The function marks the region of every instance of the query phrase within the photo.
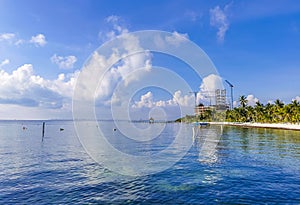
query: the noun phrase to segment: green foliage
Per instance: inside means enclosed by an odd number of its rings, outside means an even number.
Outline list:
[[[275,104],[268,103],[264,105],[258,101],[254,106],[247,106],[247,100],[245,96],[240,96],[240,106],[235,108],[232,110],[228,110],[224,112],[219,112],[215,110],[207,110],[202,114],[198,116],[188,115],[182,118],[176,120],[176,122],[184,122],[188,123],[198,121],[217,121],[240,122],[248,122],[271,123],[300,123],[300,104],[295,100],[289,104],[285,104],[278,99],[273,103]]]
[[[224,121],[226,117],[226,112],[224,111],[209,110],[205,110],[203,114],[197,116],[193,115],[186,115],[185,117],[175,120],[175,122],[183,122],[187,123],[196,122],[203,122],[220,121]]]
[[[259,102],[257,102],[255,106],[247,106],[247,102],[242,95],[240,98],[240,107],[237,107],[232,110],[226,111],[226,121],[233,122],[249,122],[272,123],[300,123],[300,103],[295,100],[290,103],[285,105],[283,102],[277,99],[274,104],[268,103],[264,105]]]

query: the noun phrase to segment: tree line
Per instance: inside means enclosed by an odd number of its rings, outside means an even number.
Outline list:
[[[197,116],[193,115],[186,115],[185,117],[177,119],[176,122],[184,122],[207,121],[216,121],[239,122],[247,122],[270,123],[300,123],[300,104],[297,100],[293,100],[290,104],[284,104],[281,100],[277,99],[274,103],[268,103],[264,105],[259,101],[256,102],[254,106],[250,106],[245,96],[244,95],[239,97],[239,106],[233,109],[222,112],[214,110],[209,109],[205,110],[202,114]]]
[[[249,106],[246,98],[244,95],[239,97],[239,107],[236,107],[232,110],[226,110],[226,121],[233,122],[248,122],[271,123],[300,123],[300,105],[298,101],[294,99],[290,104],[285,104],[279,99],[275,100],[274,104],[270,103],[265,104],[265,105],[258,101],[256,103],[254,106]]]

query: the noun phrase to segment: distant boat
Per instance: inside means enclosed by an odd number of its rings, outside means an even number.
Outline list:
[[[195,127],[196,126],[205,127],[207,127],[211,125],[207,122],[194,122]]]
[[[149,123],[154,123],[154,118],[151,117],[149,120]]]

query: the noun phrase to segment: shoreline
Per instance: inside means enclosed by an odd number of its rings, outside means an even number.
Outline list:
[[[300,131],[300,124],[282,123],[251,123],[247,122],[243,123],[237,122],[208,122],[209,124],[216,125],[221,125],[236,126],[240,127],[257,128],[263,128],[276,129],[293,130]]]

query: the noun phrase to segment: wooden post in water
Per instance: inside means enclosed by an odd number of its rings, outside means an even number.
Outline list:
[[[45,122],[43,122],[42,129],[42,140],[43,142],[45,131]]]

